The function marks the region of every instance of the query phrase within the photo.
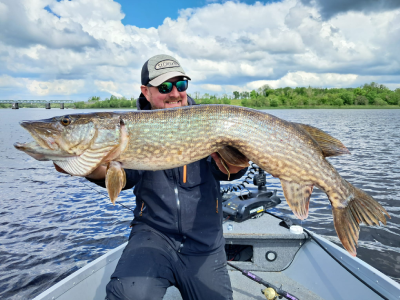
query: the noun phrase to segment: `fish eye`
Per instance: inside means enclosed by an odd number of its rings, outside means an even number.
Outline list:
[[[68,126],[71,122],[71,118],[68,116],[66,116],[61,119],[61,124],[64,126]]]

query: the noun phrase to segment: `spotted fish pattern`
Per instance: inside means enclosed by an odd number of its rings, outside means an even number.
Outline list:
[[[218,152],[224,162],[239,166],[246,166],[250,160],[272,175],[280,179],[285,197],[291,209],[298,218],[305,219],[308,215],[310,198],[314,187],[318,187],[326,193],[332,205],[335,229],[343,245],[352,255],[356,255],[356,250],[359,234],[359,224],[374,225],[386,224],[385,215],[389,216],[385,209],[369,195],[344,180],[332,165],[326,160],[327,156],[349,154],[348,150],[341,142],[315,127],[286,121],[269,114],[248,108],[225,105],[198,105],[162,110],[105,113],[96,113],[66,116],[40,121],[34,121],[21,124],[32,134],[38,144],[16,144],[15,147],[40,160],[50,159],[72,175],[86,176],[101,164],[108,164],[109,171],[106,180],[113,202],[124,184],[122,168],[141,170],[158,170],[169,169],[186,165]],[[91,140],[87,142],[80,131],[90,132]],[[51,136],[44,131],[46,122],[52,128]],[[74,151],[67,147],[70,139],[74,140]],[[66,154],[60,155],[62,151],[70,153],[70,157]],[[53,156],[49,155],[52,149],[56,152]]]

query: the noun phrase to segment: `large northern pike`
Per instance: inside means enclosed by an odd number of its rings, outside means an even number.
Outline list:
[[[297,218],[304,219],[308,216],[310,197],[314,186],[323,190],[327,195],[332,205],[334,225],[342,245],[355,256],[359,233],[359,223],[370,225],[386,223],[384,213],[389,216],[385,209],[370,196],[343,179],[325,157],[350,153],[340,142],[319,129],[306,125],[288,122],[268,114],[256,110],[226,105],[201,105],[170,109],[135,112],[104,112],[84,114],[75,114],[37,121],[25,121],[20,124],[31,133],[35,141],[27,144],[16,143],[15,147],[40,160],[51,160],[71,175],[82,176],[88,175],[101,164],[108,164],[106,183],[110,198],[114,201],[125,184],[125,177],[122,168],[141,170],[158,170],[174,168],[188,164],[208,156],[214,152],[218,152],[224,161],[237,166],[247,166],[249,159],[275,177],[280,178],[285,198]]]

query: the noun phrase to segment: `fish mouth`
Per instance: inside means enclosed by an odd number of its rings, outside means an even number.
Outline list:
[[[53,137],[59,135],[59,130],[55,130],[51,125],[49,125],[51,119],[48,120],[44,120],[39,122],[37,121],[24,121],[20,122],[20,125],[29,132],[34,139],[42,148],[50,150],[57,150],[61,149]],[[29,143],[23,144],[18,143],[20,147],[24,147],[21,145],[29,145],[28,148],[33,145],[35,149],[37,146]]]
[[[40,144],[35,141],[31,141],[33,142],[23,143],[14,143],[14,147],[18,150],[22,151],[39,161],[60,160],[73,157],[72,155],[64,151],[58,150],[54,150],[46,147],[42,147]]]

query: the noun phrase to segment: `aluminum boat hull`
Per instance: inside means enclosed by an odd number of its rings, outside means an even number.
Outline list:
[[[294,234],[288,229],[280,225],[281,219],[266,213],[264,216],[241,223],[237,223],[228,221],[223,224],[227,245],[248,245],[252,247],[252,256],[251,261],[234,261],[236,266],[250,271],[277,286],[283,285],[283,289],[301,299],[330,299],[334,300],[343,299],[399,299],[400,293],[400,285],[390,278],[361,260],[351,256],[343,249],[319,235],[311,233],[312,239],[308,233]],[[123,244],[80,269],[38,296],[34,300],[73,300],[105,299],[105,288],[126,244]],[[260,290],[264,287],[246,278],[239,272],[229,267],[234,299],[265,299]],[[164,300],[175,300],[182,299],[179,292],[174,286],[167,290]],[[276,259],[272,261],[266,259],[267,251],[276,253]]]

